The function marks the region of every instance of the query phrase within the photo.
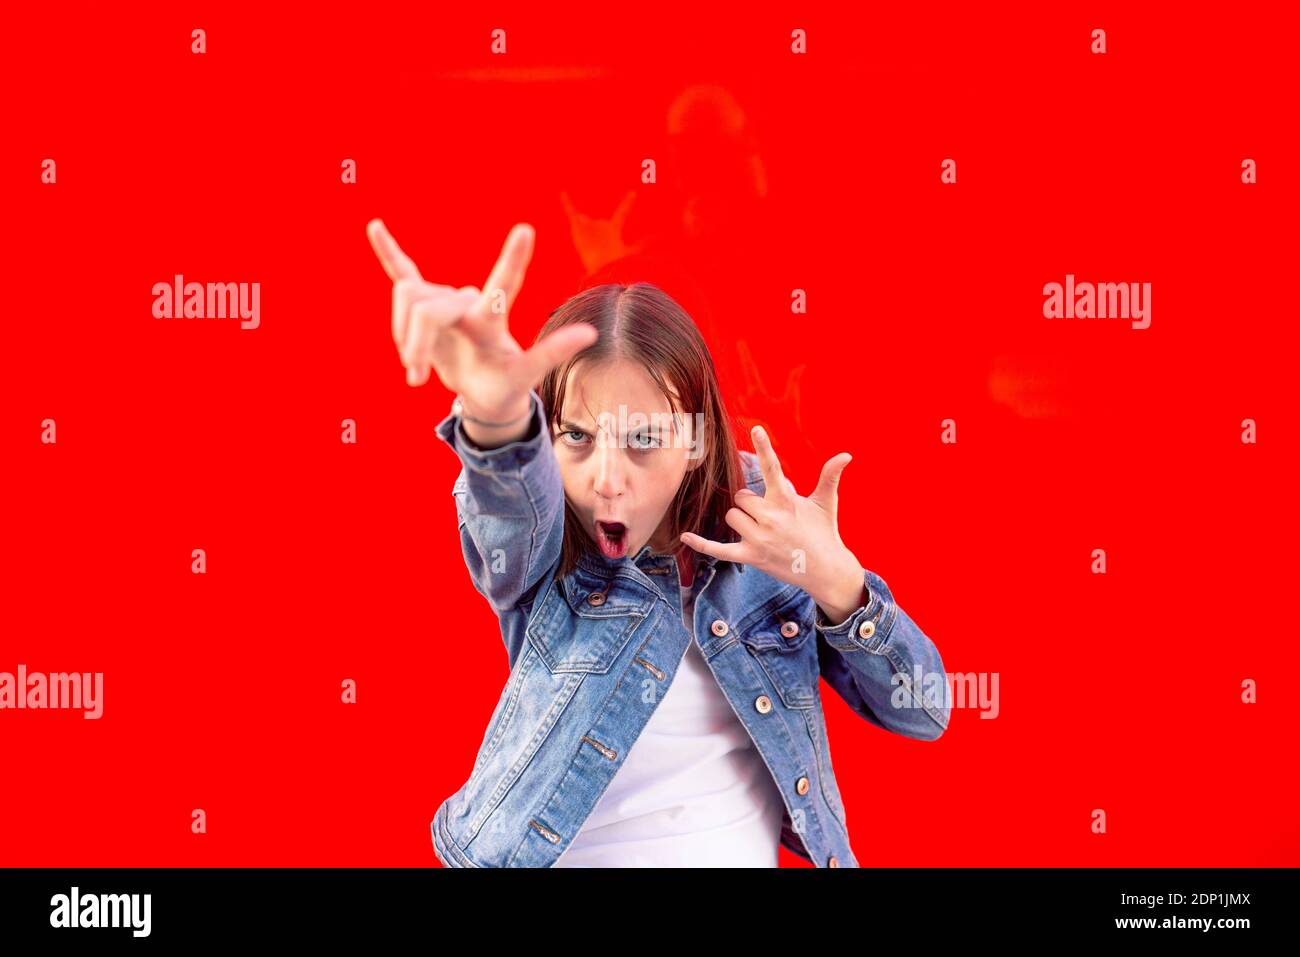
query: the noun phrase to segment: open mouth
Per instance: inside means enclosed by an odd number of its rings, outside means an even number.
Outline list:
[[[627,531],[623,523],[615,522],[596,521],[597,541],[602,552],[608,558],[615,559],[623,557],[626,553]]]

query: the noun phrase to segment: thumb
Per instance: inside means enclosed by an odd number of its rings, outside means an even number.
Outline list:
[[[851,453],[839,453],[824,464],[816,487],[809,497],[833,513],[837,510],[838,502],[838,489],[840,478],[844,469],[852,459]]]
[[[598,330],[591,323],[580,322],[557,329],[532,346],[520,359],[521,376],[532,386],[536,386],[551,368],[565,361],[578,352],[593,344],[599,336]]]

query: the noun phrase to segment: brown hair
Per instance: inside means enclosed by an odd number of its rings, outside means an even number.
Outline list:
[[[736,533],[723,518],[733,504],[733,494],[744,486],[743,472],[729,417],[722,400],[712,357],[694,321],[672,297],[650,282],[598,284],[579,293],[554,309],[538,334],[537,340],[564,326],[578,322],[590,323],[600,331],[596,342],[547,372],[537,390],[545,408],[549,438],[553,443],[564,404],[565,388],[572,367],[579,361],[594,362],[622,358],[642,364],[676,411],[693,418],[696,412],[703,413],[702,429],[693,436],[703,449],[700,463],[687,471],[667,513],[675,541],[686,530],[723,543],[737,540]],[[563,548],[557,576],[568,574],[581,551],[597,549],[566,500]],[[671,395],[666,377],[678,388],[679,396]]]

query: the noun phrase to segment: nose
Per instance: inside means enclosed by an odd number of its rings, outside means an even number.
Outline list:
[[[625,491],[625,476],[623,468],[623,450],[618,447],[618,443],[604,436],[603,440],[596,443],[597,447],[595,451],[596,461],[595,491],[598,496],[611,499],[620,496]]]

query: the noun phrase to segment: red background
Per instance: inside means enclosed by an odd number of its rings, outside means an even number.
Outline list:
[[[558,14],[519,4],[482,11],[368,4],[341,15],[221,4],[142,8],[129,22],[112,13],[28,7],[0,38],[6,104],[0,182],[9,219],[0,425],[6,480],[0,671],[104,671],[104,717],[88,722],[76,711],[1,711],[0,863],[8,865],[433,865],[432,813],[466,778],[508,667],[492,612],[472,588],[460,555],[451,487],[460,463],[432,434],[452,397],[438,382],[408,388],[390,335],[390,286],[363,232],[380,215],[431,281],[482,285],[512,223],[533,223],[538,245],[511,326],[527,346],[548,312],[594,277],[657,280],[693,313],[711,345],[738,428],[764,422],[789,475],[806,495],[827,457],[853,452],[840,489],[842,537],[938,645],[948,672],[998,672],[1002,701],[995,721],[958,708],[939,742],[919,742],[869,727],[823,684],[832,753],[862,865],[1292,865],[1300,863],[1295,750],[1294,505],[1295,24],[1264,8],[1155,12],[1096,2],[1006,13],[912,5],[907,11],[646,5]],[[262,323],[153,319],[151,286],[178,273],[195,282],[261,282]],[[1042,286],[1077,279],[1152,283],[1150,329],[1121,320],[1045,320]],[[560,193],[586,215],[607,219],[629,191],[636,195],[621,235],[572,229]],[[808,316],[790,315],[794,288],[808,290]],[[507,29],[507,55],[489,53],[492,28]],[[207,549],[208,574],[191,574],[191,548]],[[808,30],[808,54],[789,52],[793,28]],[[357,420],[359,444],[340,443],[342,419]],[[1107,549],[1108,574],[1090,572],[1092,548]],[[207,29],[208,53],[190,53],[192,28]],[[1242,419],[1257,420],[1259,444],[1240,442]],[[339,702],[343,679],[358,681],[358,704]],[[942,159],[957,160],[957,184],[940,183]],[[639,182],[645,157],[658,161],[658,183]],[[57,420],[58,444],[40,443],[44,418]],[[1089,52],[1095,27],[1107,30],[1108,53]],[[192,809],[206,810],[208,833],[190,833]],[[1091,833],[1091,809],[1106,810],[1108,833]],[[1240,182],[1245,157],[1258,162],[1258,184]],[[57,161],[57,185],[39,181],[44,158]],[[1245,678],[1258,682],[1258,704],[1240,703]],[[357,161],[358,183],[339,181],[344,158]],[[950,416],[959,442],[938,441]]]

